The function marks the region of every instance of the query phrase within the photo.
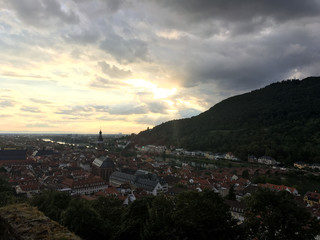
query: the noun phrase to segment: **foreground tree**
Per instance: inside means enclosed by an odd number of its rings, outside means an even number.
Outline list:
[[[138,240],[142,239],[142,233],[144,226],[146,223],[149,216],[149,212],[148,210],[151,205],[154,198],[155,197],[145,197],[143,198],[135,201],[127,207],[121,216],[121,221],[122,223],[119,230],[114,238],[115,239],[122,239],[124,240],[129,239],[134,240]]]
[[[55,191],[46,191],[36,196],[31,200],[31,204],[38,207],[38,209],[51,219],[61,223],[61,215],[63,211],[67,209],[68,206],[71,199],[70,195],[66,193]]]
[[[122,201],[121,202],[118,198],[110,196],[112,197],[99,197],[97,200],[90,202],[94,210],[99,214],[102,219],[104,223],[104,228],[109,237],[110,238],[114,236],[116,232],[118,232],[120,228],[121,224],[121,217],[120,217],[123,213],[125,207]]]
[[[199,193],[191,191],[189,192],[185,192],[179,195],[176,199],[176,209],[173,215],[176,231],[176,236],[180,239],[241,239],[242,235],[241,230],[236,223],[231,217],[228,206],[224,204],[223,199],[217,194],[212,191],[207,191]]]
[[[105,231],[103,219],[101,217],[97,212],[90,204],[88,201],[81,199],[72,199],[69,204],[67,209],[61,214],[61,218],[62,224],[70,230],[74,232],[81,237],[87,240],[92,239],[96,240],[103,239],[109,239],[109,232]]]
[[[280,192],[278,193],[263,189],[246,199],[248,206],[245,216],[245,220],[244,224],[247,232],[248,239],[281,240],[302,240],[300,239],[309,240],[314,240],[316,235],[320,233],[320,228],[319,221],[312,217],[306,209],[299,206],[293,201],[293,196],[286,192]]]
[[[15,202],[15,199],[13,194],[12,189],[6,180],[1,177],[0,178],[0,207],[2,207]]]
[[[226,199],[231,200],[236,200],[236,196],[235,192],[234,185],[231,185],[231,186],[226,197]]]
[[[174,201],[172,198],[164,196],[165,195],[160,195],[153,199],[148,206],[148,216],[144,224],[141,235],[141,239],[148,239],[159,240],[166,239],[168,240],[173,239],[177,239],[173,220],[172,216],[174,209]]]

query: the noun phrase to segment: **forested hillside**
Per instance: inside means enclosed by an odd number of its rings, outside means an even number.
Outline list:
[[[274,83],[261,89],[226,99],[217,104],[205,112],[195,117],[167,122],[148,130],[139,133],[134,140],[139,144],[155,144],[180,147],[192,150],[206,150],[216,152],[232,152],[244,160],[248,154],[253,154],[258,156],[267,155],[271,156],[282,162],[291,163],[295,161],[320,162],[320,77],[310,77],[303,80],[290,80]]]

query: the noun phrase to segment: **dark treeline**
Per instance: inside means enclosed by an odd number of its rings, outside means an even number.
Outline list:
[[[292,196],[285,192],[278,193],[262,190],[246,199],[248,207],[245,214],[246,220],[242,225],[238,225],[232,218],[229,212],[229,208],[221,197],[212,191],[199,192],[191,191],[184,192],[172,198],[164,195],[146,197],[135,201],[127,206],[117,199],[112,197],[101,197],[93,201],[89,201],[77,198],[72,198],[67,194],[59,192],[46,192],[32,199],[31,204],[36,206],[52,219],[58,222],[85,239],[177,239],[272,239],[313,239],[320,231],[319,222],[305,209],[297,205],[293,200]]]
[[[29,199],[15,197],[7,181],[0,177],[0,207],[16,203],[27,202],[36,207],[47,216],[63,225],[84,239],[89,240],[109,239],[114,240],[137,239],[186,239],[229,239],[248,240],[256,239],[275,240],[279,239],[304,240],[313,240],[316,235],[320,233],[320,222],[313,217],[304,207],[300,207],[294,200],[292,195],[286,192],[273,192],[261,189],[256,193],[244,199],[247,208],[244,214],[246,220],[240,225],[233,219],[225,202],[219,195],[211,191],[198,192],[194,191],[187,191],[175,196],[160,195],[156,196],[149,196],[139,199],[128,205],[124,205],[122,201],[114,197],[102,197],[92,201],[72,197],[66,193],[51,191],[46,191]],[[234,199],[235,195],[231,189],[226,199]]]
[[[140,133],[135,137],[135,141],[140,144],[154,144],[181,147],[191,150],[203,150],[217,152],[232,152],[244,160],[251,154],[258,156],[269,155],[284,163],[290,164],[296,161],[315,162],[320,162],[320,127],[320,77],[311,77],[303,80],[290,80],[272,84],[264,88],[244,94],[229,98],[217,104],[207,111],[195,117],[170,121]]]

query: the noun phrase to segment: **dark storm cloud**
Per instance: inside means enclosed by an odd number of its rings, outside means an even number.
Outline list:
[[[79,22],[79,18],[74,11],[68,11],[64,10],[58,1],[54,0],[47,1],[45,0],[29,0],[25,1],[15,0],[11,0],[6,4],[10,4],[20,19],[27,24],[29,24],[38,27],[43,27],[53,23],[52,21],[57,21],[57,20],[61,23],[71,24],[75,24]]]
[[[294,77],[305,77],[309,75],[319,75],[320,53],[317,42],[320,42],[320,0],[303,1],[297,0],[289,1],[264,0],[260,1],[250,0],[239,1],[235,0],[228,1],[218,0],[161,0],[152,3],[160,9],[152,8],[153,16],[151,17],[159,28],[169,33],[174,30],[180,31],[183,37],[168,41],[160,39],[162,50],[157,49],[158,57],[161,56],[169,67],[173,65],[181,75],[182,85],[187,88],[192,89],[200,85],[210,86],[212,91],[228,91],[225,96],[230,96],[230,93],[238,93],[262,87],[272,82]],[[206,88],[200,87],[204,94],[209,94]],[[209,99],[206,95],[202,97]],[[150,44],[150,48],[154,46]]]
[[[184,82],[185,86],[191,87],[201,83],[215,82],[221,88],[244,91],[245,90],[260,87],[275,81],[280,81],[290,76],[290,72],[295,70],[301,71],[314,63],[319,63],[320,57],[320,53],[317,43],[320,39],[317,35],[319,30],[312,31],[301,26],[297,27],[284,25],[283,27],[278,29],[276,33],[270,35],[260,39],[253,40],[248,37],[247,41],[244,39],[227,41],[219,45],[209,47],[208,50],[213,55],[202,55],[198,57],[197,61],[189,61],[186,68],[187,74],[186,81]],[[286,34],[281,34],[282,31],[286,31]]]
[[[320,6],[320,2],[316,0],[303,1],[299,0],[262,0],[258,1],[254,0],[244,0],[240,1],[236,0],[227,0],[229,1],[221,0],[163,0],[161,1],[154,1],[165,7],[187,20],[191,22],[197,22],[206,21],[209,19],[218,19],[230,22],[239,22],[246,21],[249,19],[256,19],[255,21],[259,22],[259,18],[265,18],[263,19],[271,18],[277,21],[287,21],[287,20],[313,16],[319,14]]]
[[[148,61],[148,48],[147,43],[137,38],[132,38],[126,39],[119,35],[113,32],[109,32],[101,43],[100,46],[101,49],[115,58],[118,62],[123,63],[130,63],[138,61]]]
[[[113,78],[125,78],[130,76],[131,75],[131,71],[129,70],[125,70],[121,69],[116,66],[112,65],[109,64],[104,61],[99,61],[98,64],[102,71],[107,75]]]

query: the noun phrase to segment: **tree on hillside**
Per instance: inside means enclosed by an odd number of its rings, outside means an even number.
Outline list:
[[[293,201],[293,196],[288,193],[283,191],[278,193],[265,189],[264,188],[246,199],[248,207],[245,214],[245,220],[244,224],[247,232],[248,239],[282,240],[302,240],[300,239],[309,240],[314,240],[315,236],[320,233],[320,228],[319,221],[312,217],[306,209],[299,206]]]

